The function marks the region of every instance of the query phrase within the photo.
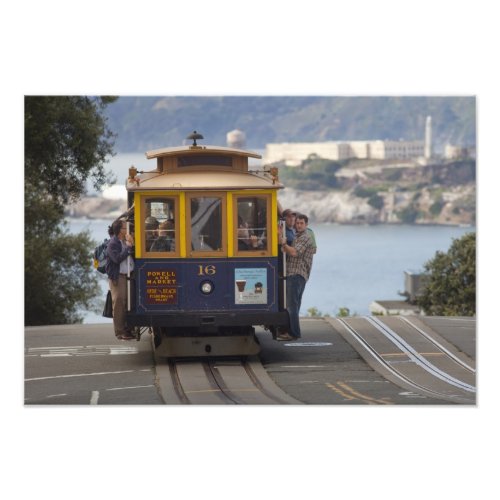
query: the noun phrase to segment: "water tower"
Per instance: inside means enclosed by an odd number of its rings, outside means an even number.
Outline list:
[[[227,146],[232,148],[239,149],[244,149],[246,146],[246,137],[245,133],[238,129],[234,129],[226,134],[226,140]]]

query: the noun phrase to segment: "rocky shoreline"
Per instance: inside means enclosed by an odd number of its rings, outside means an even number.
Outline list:
[[[370,205],[369,198],[357,197],[353,190],[343,191],[300,191],[287,188],[280,193],[279,200],[283,208],[292,208],[297,211],[307,214],[314,223],[361,224],[399,224],[458,225],[475,225],[475,186],[469,186],[441,192],[442,201],[438,202],[434,201],[435,197],[427,188],[414,192],[403,192],[391,191],[377,194],[379,202],[377,207]]]
[[[370,204],[370,198],[357,196],[354,189],[323,191],[304,191],[286,188],[279,192],[279,202],[283,208],[292,208],[297,211],[307,214],[313,223],[362,224],[400,224],[404,223],[438,225],[475,225],[475,185],[467,185],[439,191],[440,201],[436,202],[436,196],[430,188],[423,188],[417,191],[391,191],[378,193],[379,200],[377,208]],[[83,197],[79,202],[67,207],[66,216],[74,218],[101,219],[112,219],[121,215],[126,209],[126,199],[110,199],[99,196]]]

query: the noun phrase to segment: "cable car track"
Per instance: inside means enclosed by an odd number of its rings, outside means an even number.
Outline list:
[[[198,360],[172,359],[166,360],[157,358],[157,383],[165,403],[178,405],[183,404],[234,405],[259,404],[264,405],[287,404],[296,404],[300,403],[281,391],[271,380],[260,363],[255,359],[249,360],[245,358],[223,359],[216,359]]]
[[[465,404],[475,404],[474,368],[454,354],[434,338],[410,321],[400,318],[380,319],[373,317],[349,319],[336,318],[331,324],[340,323],[345,336],[371,366],[402,387],[410,388],[430,397]],[[428,358],[437,359],[436,363]],[[425,345],[424,352],[420,352]]]
[[[467,363],[461,359],[449,350],[434,338],[428,333],[414,323],[415,319],[412,321],[402,316],[398,318],[416,330],[430,342],[452,359],[461,366],[468,371],[472,373],[476,372],[475,368],[471,366]]]
[[[418,364],[435,377],[440,379],[451,385],[461,389],[465,391],[475,393],[476,389],[472,385],[462,381],[444,371],[428,360],[426,356],[420,353],[410,344],[406,341],[385,323],[375,317],[367,317],[366,319],[371,323],[404,352],[412,361]],[[448,351],[443,351],[441,346],[439,344],[433,343],[444,355],[451,359]]]

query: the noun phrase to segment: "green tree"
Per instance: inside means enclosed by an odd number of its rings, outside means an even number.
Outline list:
[[[350,315],[350,309],[346,307],[340,307],[338,312],[336,316],[339,317],[349,317]]]
[[[85,192],[87,180],[91,181],[96,189],[113,180],[104,168],[106,158],[113,154],[114,136],[107,126],[103,111],[115,98],[109,97],[60,96],[26,96],[25,102],[25,325],[58,324],[82,322],[77,310],[95,307],[94,299],[99,291],[98,279],[91,267],[91,252],[95,244],[86,231],[77,235],[69,235],[64,220],[64,207],[66,203],[75,201]]]
[[[429,315],[456,316],[475,316],[476,312],[476,233],[468,233],[459,239],[454,239],[448,252],[436,252],[435,257],[426,263],[424,267],[428,275],[428,279],[422,293],[417,299],[417,304]]]
[[[371,195],[368,201],[368,204],[375,208],[379,210],[383,208],[384,204],[384,198],[378,194],[376,192],[375,194]]]
[[[302,161],[301,165],[296,167],[288,167],[283,164],[280,168],[280,180],[289,186],[299,190],[310,190],[314,191],[329,188],[333,189],[338,187],[338,181],[335,175],[337,171],[341,168],[342,164],[338,162],[321,158],[315,154],[311,154],[307,159]]]
[[[103,167],[107,157],[113,154],[114,136],[107,126],[103,113],[105,107],[117,98],[111,97],[96,98],[81,96],[26,96],[25,101],[25,182],[26,190],[34,189],[42,195],[48,195],[59,208],[69,201],[74,201],[85,192],[87,179],[91,180],[95,188],[99,189],[104,183],[110,181],[109,175]]]
[[[315,307],[310,307],[312,308],[308,308],[307,311],[309,317],[321,317],[322,315],[321,311],[320,311]]]
[[[411,205],[397,212],[397,214],[399,217],[402,223],[407,224],[413,224],[416,220],[419,214],[419,213],[415,206]]]

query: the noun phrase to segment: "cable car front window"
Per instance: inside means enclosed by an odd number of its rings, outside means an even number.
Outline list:
[[[191,200],[191,238],[192,250],[204,252],[219,252],[223,250],[223,226],[222,199],[218,197],[193,197]]]
[[[175,198],[157,197],[159,198],[148,198],[145,202],[144,235],[145,248],[146,252],[175,252]]]
[[[237,245],[238,251],[251,251],[267,249],[267,198],[263,197],[238,197],[237,202],[237,215],[238,219],[237,236]]]

